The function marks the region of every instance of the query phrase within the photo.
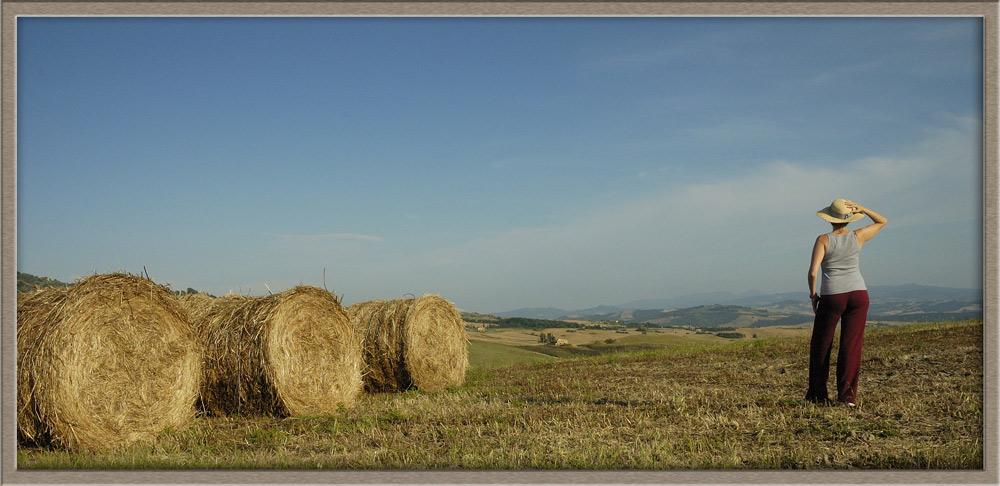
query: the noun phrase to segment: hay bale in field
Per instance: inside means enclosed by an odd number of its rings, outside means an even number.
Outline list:
[[[197,329],[197,326],[200,325],[215,299],[207,294],[203,293],[195,293],[191,294],[186,294],[182,295],[177,298],[181,306],[186,312],[188,317],[189,323]]]
[[[88,277],[66,288],[50,288],[19,296],[17,312],[17,422],[19,441],[41,445],[51,444],[72,449],[109,449],[152,438],[165,427],[182,427],[192,418],[202,372],[202,360],[196,337],[184,314],[168,289],[145,278],[115,273]]]
[[[215,299],[197,327],[205,358],[205,374],[201,394],[202,407],[215,414],[246,413],[285,416],[336,412],[341,406],[350,407],[362,389],[362,362],[360,340],[350,324],[338,299],[325,290],[307,286],[298,286],[280,293],[261,297],[231,295]]]
[[[438,391],[447,387],[464,383],[468,360],[465,329],[459,313],[454,305],[437,295],[425,295],[419,298],[368,301],[348,306],[348,315],[363,340],[364,358],[366,366],[365,385],[369,391],[399,391],[414,387],[428,391]]]

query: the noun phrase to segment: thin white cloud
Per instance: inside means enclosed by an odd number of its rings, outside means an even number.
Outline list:
[[[542,306],[581,307],[713,290],[743,291],[748,290],[783,291],[804,287],[808,253],[815,236],[830,228],[813,214],[837,197],[848,197],[889,216],[891,229],[902,236],[886,236],[869,254],[880,266],[868,266],[873,281],[883,284],[907,283],[914,277],[913,267],[942,276],[939,282],[920,281],[915,283],[949,285],[962,280],[954,273],[974,269],[947,269],[935,264],[933,255],[950,250],[953,241],[932,231],[939,224],[951,222],[973,226],[980,194],[960,188],[974,186],[979,177],[977,133],[961,127],[930,131],[926,140],[914,146],[912,153],[847,161],[840,165],[818,167],[790,161],[775,161],[746,176],[672,189],[584,214],[564,224],[547,227],[517,228],[450,248],[413,255],[393,263],[399,283],[408,288],[432,287],[468,308],[489,311],[503,310],[484,306],[507,302],[507,307]],[[917,241],[891,241],[913,232],[924,233]]]

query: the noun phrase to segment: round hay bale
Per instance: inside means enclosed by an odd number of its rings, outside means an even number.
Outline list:
[[[430,294],[417,298],[373,301],[358,303],[348,307],[348,315],[363,340],[364,358],[366,366],[365,385],[369,391],[401,391],[413,387],[427,391],[437,391],[464,383],[468,360],[465,329],[458,311],[453,304],[439,296]]]
[[[189,323],[197,330],[215,300],[216,299],[204,293],[194,293],[192,294],[185,294],[177,298],[181,306],[187,313]]]
[[[351,407],[362,388],[362,362],[360,341],[336,297],[325,290],[307,286],[298,286],[280,293],[261,297],[232,295],[215,299],[200,324],[199,335],[205,357],[205,376],[201,392],[202,407],[213,414],[267,414],[279,416],[332,413],[343,407]]]
[[[147,279],[119,273],[91,276],[65,289],[50,288],[19,297],[17,315],[18,437],[22,442],[39,445],[53,445],[74,449],[110,449],[152,438],[166,427],[183,427],[193,417],[202,369],[200,349],[185,315],[168,289]]]

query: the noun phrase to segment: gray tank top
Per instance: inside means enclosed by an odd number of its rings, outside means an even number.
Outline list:
[[[829,244],[821,265],[823,277],[820,291],[820,295],[830,295],[844,293],[859,290],[867,290],[859,268],[861,248],[855,233],[852,231],[846,234],[838,235],[828,232]]]

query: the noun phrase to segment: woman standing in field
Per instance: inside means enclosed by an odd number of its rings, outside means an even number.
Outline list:
[[[859,254],[864,243],[874,237],[888,221],[877,213],[846,199],[836,199],[831,205],[817,212],[818,216],[832,224],[832,232],[817,237],[813,250],[808,276],[808,283],[813,310],[816,315],[810,345],[809,381],[806,399],[816,403],[829,403],[827,387],[832,346],[837,321],[841,321],[841,335],[837,366],[837,401],[840,406],[854,407],[859,378],[863,337],[869,305],[868,293],[859,269]],[[846,229],[848,223],[862,219],[866,215],[872,219],[872,224],[853,231]],[[817,278],[821,269],[823,276],[820,292],[816,292]]]

